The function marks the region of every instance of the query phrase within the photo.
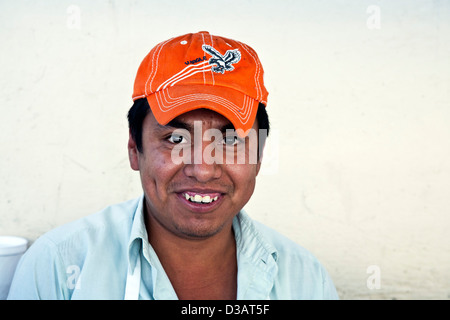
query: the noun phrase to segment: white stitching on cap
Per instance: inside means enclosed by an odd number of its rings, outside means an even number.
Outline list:
[[[145,81],[144,92],[147,97],[148,93],[147,89],[148,87],[148,83],[150,79],[153,74],[155,69],[154,68],[154,59],[156,51],[157,51],[162,44],[163,43],[160,43],[154,48],[152,58],[152,64],[151,69],[146,82]]]
[[[236,105],[223,97],[210,94],[191,94],[187,95],[177,98],[171,98],[169,91],[159,93],[164,97],[164,101],[167,103],[167,107],[164,103],[162,104],[167,110],[163,112],[166,112],[176,107],[185,102],[191,101],[202,100],[213,101],[218,103],[227,108],[232,109],[240,109]]]
[[[184,76],[178,79],[177,79],[170,84],[170,86],[173,86],[180,81],[181,81],[194,75],[195,74],[202,72],[203,74],[204,75],[206,71],[207,71],[211,69],[211,66],[210,65],[203,67],[199,69],[199,68],[192,69],[191,71],[195,71],[193,72],[188,73],[190,74],[182,75]],[[163,88],[165,88],[169,85],[167,85]]]
[[[162,44],[163,43],[159,43],[154,49],[152,59],[152,65],[150,73],[149,72],[148,78],[145,84],[144,91],[144,92],[147,97],[148,93],[147,90],[148,86],[147,86],[149,81],[151,77],[154,72],[154,59],[156,51],[157,51]]]
[[[243,107],[239,107],[230,101],[220,96],[213,95],[209,94],[196,94],[186,95],[192,97],[187,100],[183,100],[185,96],[177,98],[172,98],[169,91],[163,93],[164,99],[170,106],[168,108],[172,109],[174,107],[179,105],[183,102],[188,101],[186,102],[197,100],[192,98],[193,97],[194,96],[203,97],[203,101],[204,100],[215,102],[227,108],[234,113],[237,117],[243,119],[241,120],[246,120],[244,124],[248,122],[248,119],[250,115],[250,111],[252,102],[252,98],[244,94]],[[173,101],[177,103],[173,105],[171,104],[174,102],[168,101],[167,96]],[[204,99],[205,95],[212,99]],[[236,109],[239,113],[234,110]],[[165,106],[164,104],[161,105]]]
[[[211,74],[213,82],[212,84],[215,85],[215,82],[214,73],[211,68]],[[213,38],[211,34],[210,33],[211,45],[213,47],[214,47]]]
[[[249,121],[251,112],[250,111],[252,102],[252,98],[244,95],[243,108],[240,108],[233,103],[226,99],[219,96],[208,94],[192,94],[188,95],[178,98],[172,98],[167,90],[158,92],[154,94],[158,102],[159,109],[163,112],[168,112],[182,104],[198,100],[204,100],[213,102],[221,105],[234,113],[238,119],[239,117],[244,125]],[[240,110],[244,112],[239,113],[235,110]],[[160,108],[164,106],[164,109]]]
[[[203,73],[204,86],[206,84],[206,80],[205,73]],[[205,43],[205,41],[203,33],[201,33],[202,38],[203,42],[204,45]]]
[[[146,97],[145,93],[144,95],[136,96],[137,97],[132,97],[133,102],[134,101],[138,99]]]
[[[161,51],[162,51],[163,46],[173,39],[172,37],[171,39],[159,44],[157,57],[156,62],[156,70],[154,67],[155,58],[155,54],[153,54],[152,61],[152,72],[150,73],[149,77],[146,82],[145,87],[145,92],[146,96],[148,94],[147,89],[148,88],[150,89],[152,85],[154,79],[157,73],[158,67],[159,56]],[[149,86],[147,88],[147,85],[149,81],[151,76],[152,76],[152,79]],[[153,69],[154,70],[156,71],[153,72]],[[152,75],[153,73],[153,77]]]
[[[182,70],[165,81],[158,87],[156,91],[161,91],[159,90],[164,89],[171,83],[175,80],[186,75],[190,73],[194,70],[196,70],[200,68],[206,68],[202,65],[208,64],[208,61],[206,61],[199,64],[193,65],[195,64],[190,65],[186,67]],[[209,67],[211,66],[207,66],[205,67]]]
[[[160,48],[160,49],[157,56],[156,63],[156,69],[153,76],[149,86],[149,88],[151,88],[153,81],[156,76],[158,69],[159,65],[158,63],[159,61],[159,57],[161,52],[163,48],[167,43],[173,39],[173,38],[165,42],[164,43]]]
[[[255,63],[257,68],[256,69],[255,76],[254,78],[257,91],[257,95],[256,100],[261,100],[262,98],[262,90],[260,87],[260,85],[257,79],[259,79],[260,69],[259,62],[258,64],[257,60],[251,52],[251,51],[248,47],[248,46],[242,43],[240,43],[246,51],[253,59]]]

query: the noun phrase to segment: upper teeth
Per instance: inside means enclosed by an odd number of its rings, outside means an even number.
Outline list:
[[[208,195],[204,196],[198,195],[200,194],[196,194],[193,196],[188,195],[190,194],[185,193],[184,196],[186,199],[187,200],[198,203],[210,203],[217,200],[218,198],[218,196],[212,198]]]

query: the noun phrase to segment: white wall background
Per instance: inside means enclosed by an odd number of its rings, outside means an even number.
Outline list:
[[[32,240],[54,227],[95,212],[110,204],[137,197],[141,192],[138,174],[129,168],[126,149],[128,135],[126,114],[130,106],[134,77],[139,63],[154,45],[173,36],[204,30],[248,43],[257,51],[265,67],[269,99],[268,110],[274,130],[264,164],[266,171],[258,177],[257,189],[246,209],[251,216],[278,230],[314,253],[329,270],[342,299],[448,299],[450,295],[450,69],[450,2],[446,0],[348,0],[268,1],[244,0],[222,1],[122,1],[54,0],[38,1],[0,1],[0,180],[0,234],[24,236]],[[371,281],[378,275],[381,283]]]

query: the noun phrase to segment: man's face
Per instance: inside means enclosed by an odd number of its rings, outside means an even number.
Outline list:
[[[131,135],[128,146],[131,166],[134,170],[139,170],[146,201],[147,214],[160,225],[173,234],[185,238],[195,239],[211,237],[232,224],[233,218],[249,200],[254,190],[256,178],[260,168],[260,161],[249,161],[249,154],[256,151],[257,143],[250,143],[249,138],[241,139],[227,129],[232,128],[230,121],[216,112],[205,109],[198,109],[179,116],[165,126],[159,125],[151,112],[146,117],[143,124],[142,137],[143,153],[138,152]],[[188,161],[174,161],[175,149],[182,146]],[[221,133],[221,140],[216,133],[215,138],[198,137],[199,126],[203,134],[211,129]],[[237,154],[246,154],[244,165],[237,161]],[[194,155],[201,155],[201,159],[194,159]],[[252,129],[257,130],[257,120]],[[216,149],[211,153],[211,146]]]

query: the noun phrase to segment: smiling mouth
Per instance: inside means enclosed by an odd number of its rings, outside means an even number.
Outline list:
[[[199,193],[184,192],[186,193],[182,193],[182,196],[187,200],[193,203],[202,204],[210,204],[218,200],[219,196],[217,194],[216,196],[197,194]]]

